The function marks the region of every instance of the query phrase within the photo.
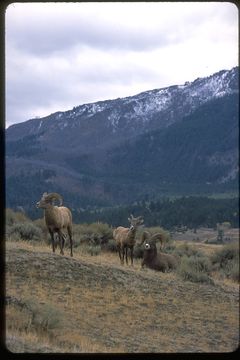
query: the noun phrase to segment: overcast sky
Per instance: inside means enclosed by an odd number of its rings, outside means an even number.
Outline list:
[[[129,96],[144,91],[179,84],[212,74],[223,69],[230,69],[238,64],[238,9],[234,4],[227,2],[154,2],[100,3],[80,2],[78,3],[13,3],[6,9],[6,126],[25,121],[31,118],[45,116],[57,111],[65,111],[82,104],[103,100]]]

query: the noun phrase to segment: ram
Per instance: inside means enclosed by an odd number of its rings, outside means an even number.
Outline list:
[[[61,254],[64,255],[64,251],[63,250],[66,237],[63,230],[67,230],[69,236],[70,242],[70,255],[73,256],[72,245],[73,245],[72,234],[72,215],[70,210],[66,207],[62,206],[63,201],[62,196],[57,193],[49,193],[49,194],[45,192],[42,196],[41,201],[37,202],[36,207],[44,209],[44,216],[47,227],[51,237],[52,247],[53,252],[55,252],[54,234],[57,234],[59,239],[60,251]],[[54,206],[54,200],[58,200],[60,206]]]
[[[140,217],[134,218],[132,214],[128,219],[130,223],[130,227],[126,228],[121,226],[115,229],[113,233],[113,237],[116,242],[117,247],[121,264],[124,264],[124,256],[125,254],[125,259],[127,265],[128,263],[128,249],[130,249],[131,265],[133,265],[133,252],[136,241],[135,238],[137,229],[144,221],[141,215]]]
[[[160,240],[161,236],[162,235],[158,233],[154,235],[152,235],[149,240],[148,238],[147,241],[144,234],[143,236],[143,240],[141,243],[145,242],[144,248],[143,259],[141,264],[142,268],[146,265],[148,268],[164,272],[174,269],[178,266],[179,260],[179,258],[173,255],[164,253],[162,252],[157,252],[157,249],[156,242]]]
[[[153,234],[150,232],[146,230],[145,230],[142,235],[142,238],[140,244],[141,246],[145,240],[146,241],[148,239],[150,240],[151,238],[155,240],[160,242],[160,250],[163,250],[164,246],[165,248],[166,236],[165,236],[160,232]]]

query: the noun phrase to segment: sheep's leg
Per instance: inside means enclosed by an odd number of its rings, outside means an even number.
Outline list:
[[[51,236],[52,248],[53,254],[55,251],[55,245],[54,236],[54,232],[49,229],[50,236]]]
[[[122,252],[122,257],[121,261],[122,265],[124,264],[124,260],[125,250],[124,245],[121,250]]]
[[[69,227],[67,228],[70,241],[70,255],[72,258],[73,254],[72,247],[73,247],[72,232],[72,231],[71,227]]]
[[[121,249],[121,247],[122,246],[118,245],[118,251],[121,264],[122,262]]]
[[[133,247],[130,247],[130,252],[131,262],[132,267],[133,265]]]
[[[125,247],[125,255],[126,263],[128,266],[128,247]]]
[[[62,254],[64,254],[63,251],[65,242],[65,238],[66,238],[65,234],[62,233]]]
[[[64,236],[60,230],[58,232],[59,239],[60,251],[61,256],[62,255],[64,255],[63,246],[64,248],[64,240],[65,242]]]

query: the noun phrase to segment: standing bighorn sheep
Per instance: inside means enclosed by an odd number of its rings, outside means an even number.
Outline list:
[[[143,233],[143,235],[141,245],[145,240],[145,243],[142,263],[141,264],[142,268],[143,268],[145,264],[148,268],[164,272],[177,267],[179,260],[178,258],[173,255],[168,254],[160,252],[157,252],[156,241],[161,239],[161,234],[159,233],[152,235],[149,240],[146,240],[146,234]]]
[[[63,247],[64,249],[65,235],[62,230],[67,229],[70,241],[70,255],[73,256],[72,247],[72,215],[70,210],[66,207],[62,207],[62,197],[57,193],[44,193],[40,201],[36,203],[37,208],[44,208],[44,214],[46,225],[50,234],[52,243],[52,249],[55,253],[54,233],[57,233],[59,238],[60,252],[64,256]],[[54,206],[53,203],[54,200],[58,200],[60,206]]]
[[[130,249],[131,265],[133,265],[133,252],[134,246],[136,242],[135,237],[137,229],[138,226],[142,224],[144,220],[143,220],[142,216],[135,218],[134,218],[132,214],[128,220],[130,223],[130,228],[126,228],[121,226],[115,229],[113,233],[113,238],[115,239],[117,246],[120,260],[121,264],[124,264],[124,254],[125,256],[125,260],[128,265],[128,248]]]

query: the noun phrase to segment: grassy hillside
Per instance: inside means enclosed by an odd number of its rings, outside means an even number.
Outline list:
[[[68,248],[65,255],[52,254],[50,248],[45,245],[23,241],[7,241],[6,248],[6,344],[11,352],[63,352],[92,353],[171,352],[231,352],[238,346],[239,326],[238,283],[216,280],[215,284],[195,283],[181,280],[177,273],[159,273],[148,269],[140,270],[140,260],[135,260],[134,267],[120,266],[117,254],[101,252],[98,256],[91,256],[75,248],[74,258],[70,258]],[[207,250],[212,245],[204,245]]]

